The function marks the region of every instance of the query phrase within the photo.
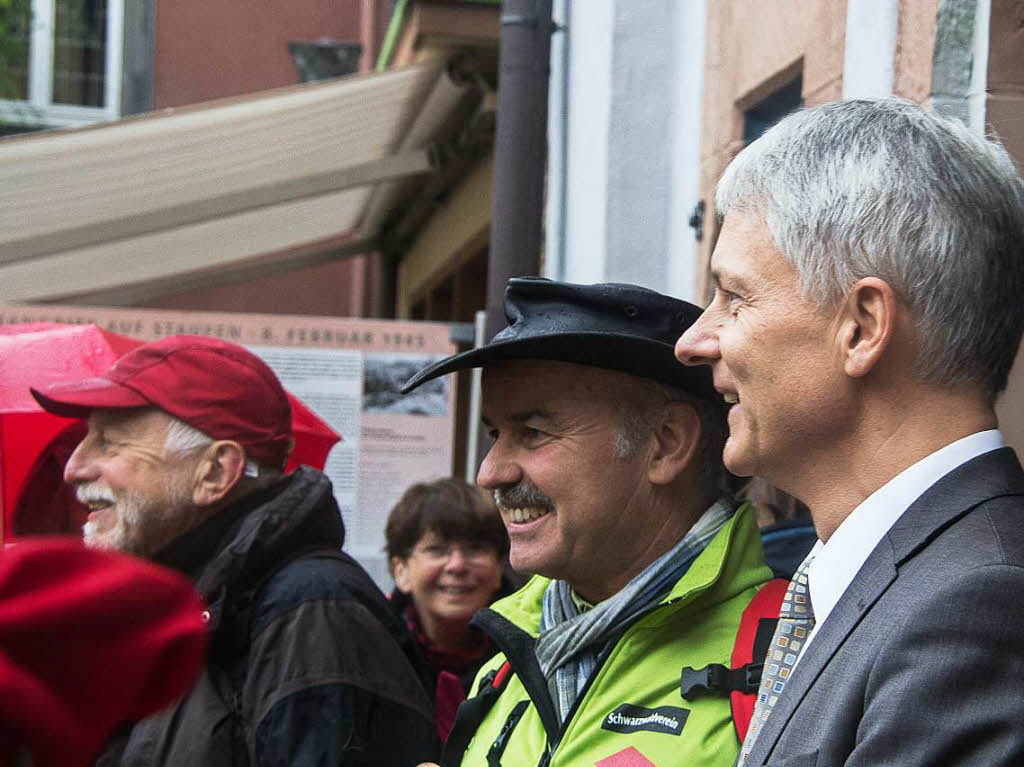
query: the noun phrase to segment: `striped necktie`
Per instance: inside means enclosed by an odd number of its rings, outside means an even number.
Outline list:
[[[789,584],[781,606],[779,620],[764,663],[760,688],[748,731],[741,750],[740,765],[747,760],[759,733],[767,720],[792,672],[815,622],[808,585],[807,570],[814,557],[804,561]]]

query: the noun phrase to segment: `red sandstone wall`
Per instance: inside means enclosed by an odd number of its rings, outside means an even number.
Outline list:
[[[334,263],[299,269],[281,274],[235,284],[172,295],[138,304],[148,308],[206,311],[219,311],[326,316],[363,316],[363,290],[365,274],[365,261],[362,256]]]
[[[365,46],[360,68],[371,68],[379,51],[390,16],[389,0],[245,0],[158,0],[154,78],[154,101],[156,108],[173,107],[297,83],[297,73],[287,49],[288,41],[327,38],[358,42]],[[365,296],[367,282],[376,288],[381,267],[375,257],[357,256],[338,263],[299,269],[282,275],[170,296],[144,304],[154,308],[341,316],[361,316],[380,312],[380,298],[373,289]]]
[[[290,0],[283,2],[267,0],[161,0],[157,7],[154,76],[154,103],[156,108],[172,107],[297,83],[297,75],[287,48],[290,40],[312,40],[323,37],[359,42],[361,0]]]

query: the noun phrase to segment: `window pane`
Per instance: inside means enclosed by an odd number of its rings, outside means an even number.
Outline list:
[[[104,107],[106,47],[107,0],[55,0],[53,103]]]
[[[23,100],[28,99],[28,76],[30,13],[30,0],[15,0],[8,4],[0,3],[0,24],[7,34],[0,36],[0,98]]]
[[[744,117],[744,146],[755,140],[784,117],[803,106],[802,93],[802,72],[797,78],[774,92],[745,112]]]

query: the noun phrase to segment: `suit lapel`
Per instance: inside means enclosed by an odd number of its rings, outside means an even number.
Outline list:
[[[961,465],[942,478],[922,494],[897,521],[886,537],[892,544],[898,566],[921,550],[939,533],[980,503],[999,496],[1024,495],[1024,473],[1012,448],[1007,447],[983,454]]]
[[[896,579],[898,567],[921,550],[946,527],[983,501],[1003,495],[1024,495],[1024,473],[1012,448],[1003,448],[978,456],[949,473],[926,491],[902,514],[893,527],[875,548],[829,615],[801,659],[757,740],[747,763],[753,765],[762,764],[777,742],[801,701],[866,613]]]

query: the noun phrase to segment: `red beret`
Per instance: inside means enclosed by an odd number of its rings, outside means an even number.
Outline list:
[[[19,749],[27,749],[37,767],[72,767],[91,763],[110,735],[120,726],[160,710],[187,693],[203,665],[208,638],[201,602],[190,583],[176,573],[125,555],[86,549],[74,538],[14,543],[0,552],[0,764],[8,764]]]

